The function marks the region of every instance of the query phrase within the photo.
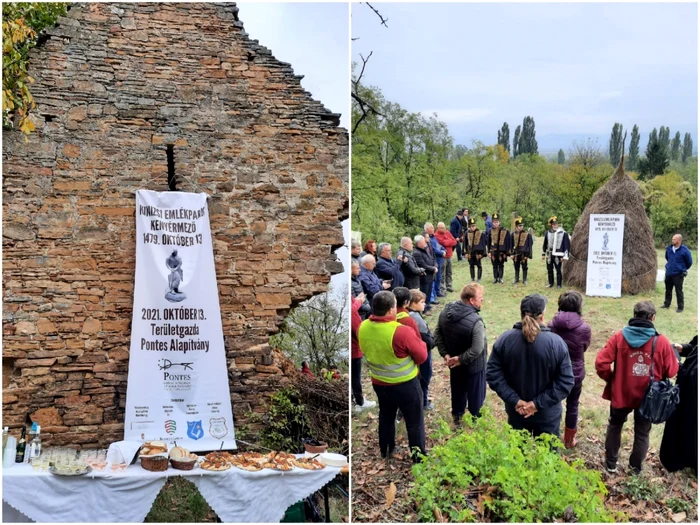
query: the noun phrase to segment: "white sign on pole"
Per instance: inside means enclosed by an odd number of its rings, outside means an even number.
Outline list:
[[[586,295],[593,296],[621,297],[622,265],[622,259],[624,235],[624,224],[625,216],[621,214],[590,214],[586,291]]]
[[[225,449],[236,448],[221,318],[206,194],[138,190],[136,198],[136,264],[134,298],[126,406],[124,439],[140,441],[157,439],[196,451],[219,449],[223,440]]]

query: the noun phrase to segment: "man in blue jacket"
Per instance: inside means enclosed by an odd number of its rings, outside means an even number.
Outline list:
[[[445,248],[440,245],[435,236],[435,226],[431,223],[426,223],[424,226],[424,236],[430,245],[432,249],[436,259],[438,270],[433,282],[433,289],[431,295],[431,304],[439,304],[438,299],[439,297],[443,297],[446,295],[440,293],[440,281],[442,273],[442,269],[446,252]]]
[[[692,256],[690,251],[686,246],[682,245],[682,237],[679,233],[672,237],[672,244],[666,248],[665,258],[667,259],[665,278],[665,286],[666,290],[664,303],[661,308],[670,308],[672,297],[673,287],[676,289],[677,308],[676,312],[681,313],[684,308],[683,282],[688,270],[692,265]]]
[[[456,246],[457,257],[458,261],[461,261],[463,257],[462,254],[463,230],[462,224],[462,220],[464,216],[464,210],[458,210],[455,217],[451,220],[450,225],[450,232],[454,238],[458,240],[458,244]]]
[[[493,227],[493,224],[491,216],[489,216],[485,211],[481,213],[482,218],[485,222],[485,226],[484,233],[488,234]]]
[[[388,243],[380,243],[377,250],[378,255],[374,272],[381,280],[391,282],[390,290],[394,290],[395,288],[404,286],[404,276],[401,270],[401,262],[392,258],[392,246]]]
[[[367,299],[371,302],[375,294],[390,288],[391,284],[389,281],[380,279],[373,271],[376,265],[376,262],[373,255],[367,254],[361,258],[361,263],[359,279]]]

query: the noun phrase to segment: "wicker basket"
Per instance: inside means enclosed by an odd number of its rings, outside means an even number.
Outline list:
[[[196,464],[196,460],[193,459],[185,461],[179,461],[174,459],[170,459],[171,464],[174,469],[186,471],[192,470]]]
[[[141,467],[149,471],[158,472],[167,470],[168,466],[168,458],[165,456],[154,456],[152,457],[141,457]]]

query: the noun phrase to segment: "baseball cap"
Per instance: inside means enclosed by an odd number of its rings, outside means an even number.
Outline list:
[[[531,294],[522,299],[520,309],[522,313],[528,312],[534,316],[538,316],[544,312],[548,301],[547,297],[543,295],[539,294]]]

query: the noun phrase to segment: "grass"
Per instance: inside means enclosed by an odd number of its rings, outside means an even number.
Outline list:
[[[596,354],[613,334],[623,328],[632,316],[634,304],[641,300],[651,300],[657,308],[656,329],[674,342],[686,343],[697,333],[698,291],[697,269],[693,265],[684,283],[685,312],[676,314],[675,294],[671,309],[659,309],[664,300],[665,288],[663,282],[657,282],[655,290],[634,296],[629,295],[618,298],[584,297],[583,318],[592,327],[592,343],[585,355],[586,371],[580,402],[577,447],[563,452],[569,459],[582,458],[590,468],[603,469],[605,434],[610,403],[601,398],[605,384],[596,374],[594,365]],[[544,321],[549,321],[557,311],[557,298],[563,290],[545,288],[547,281],[545,263],[537,258],[529,263],[528,285],[512,285],[514,274],[512,262],[507,263],[503,285],[493,285],[492,267],[488,261],[483,261],[484,302],[481,313],[486,326],[489,352],[498,336],[519,320],[519,303],[526,294],[540,293],[548,297],[549,302]],[[403,522],[414,517],[410,501],[399,509],[393,508],[393,514],[372,512],[371,499],[382,499],[380,492],[367,496],[375,468],[371,462],[376,446],[376,413],[364,413],[352,417],[353,505],[353,520],[382,521],[396,521],[397,513]],[[686,472],[669,475],[659,467],[658,454],[664,426],[654,424],[650,437],[650,451],[645,469],[634,483],[659,486],[663,497],[677,497],[676,491],[682,491],[681,501],[693,502],[688,520],[697,515],[697,487],[695,478]],[[436,407],[434,412],[426,414],[426,436],[430,434],[438,418],[451,421],[450,406],[449,373],[435,348],[432,352],[433,362],[433,377],[430,388],[430,396]],[[434,314],[427,318],[429,326],[434,330],[441,308],[448,302],[458,300],[461,287],[471,281],[468,262],[459,262],[453,258],[453,292],[441,300],[443,304],[433,309]],[[397,496],[408,493],[406,485],[413,479],[395,470],[386,474],[380,471],[381,483],[395,482],[398,490]],[[633,438],[633,425],[631,417],[623,429],[620,464],[625,465],[630,452]],[[502,401],[488,388],[485,402],[499,419],[506,419]],[[626,486],[619,480],[611,479],[606,482],[611,493],[608,504],[615,505],[617,495]],[[407,443],[405,425],[397,425],[397,435],[400,446]],[[363,389],[368,398],[376,400],[369,379],[365,375]],[[632,510],[622,507],[632,521],[650,521],[649,516],[639,517]],[[664,269],[664,250],[657,250],[658,268]],[[362,491],[354,492],[356,475],[365,484]],[[536,238],[534,254],[541,247],[543,238]],[[693,250],[693,258],[697,263],[697,251]],[[434,444],[428,439],[428,449]]]

